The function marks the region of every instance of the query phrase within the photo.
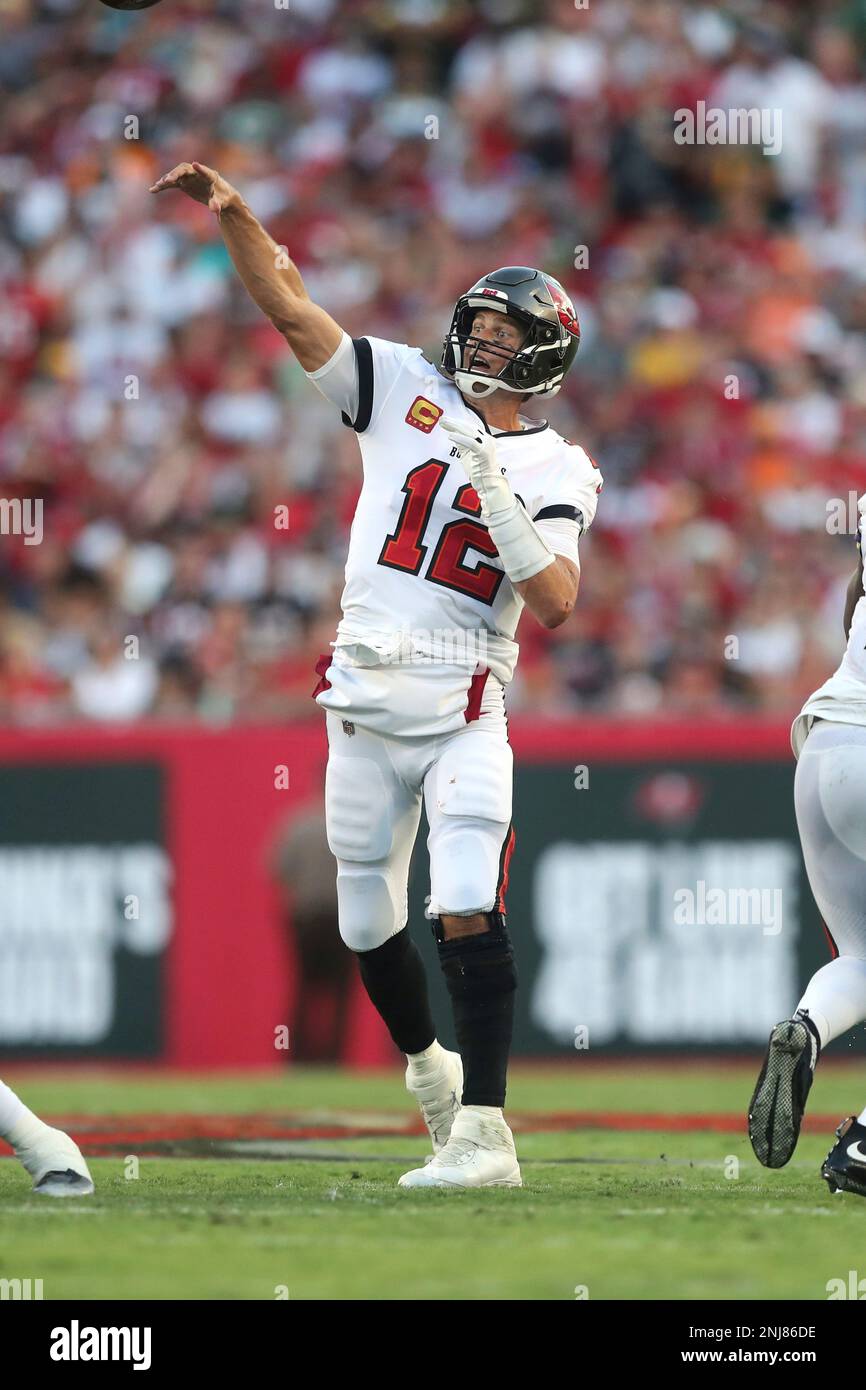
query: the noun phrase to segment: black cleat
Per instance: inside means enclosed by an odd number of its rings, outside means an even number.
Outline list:
[[[851,1116],[842,1121],[836,1131],[838,1141],[826,1158],[821,1169],[821,1176],[827,1181],[831,1192],[851,1192],[866,1197],[866,1125],[861,1124],[855,1117]]]
[[[767,1052],[749,1108],[749,1135],[754,1152],[763,1166],[778,1169],[787,1164],[795,1150],[806,1105],[820,1051],[820,1043],[814,1026],[805,1014],[799,1013],[796,1017],[781,1021],[771,1032]]]

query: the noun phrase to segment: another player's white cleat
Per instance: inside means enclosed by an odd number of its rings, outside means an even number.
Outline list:
[[[399,1186],[406,1188],[436,1187],[453,1188],[470,1188],[490,1186],[523,1186],[511,1131],[502,1116],[488,1107],[461,1107],[454,1120],[448,1141],[425,1167],[409,1171],[400,1178]]]
[[[75,1142],[66,1134],[39,1121],[37,1127],[29,1123],[26,1134],[17,1142],[13,1142],[13,1151],[33,1180],[33,1191],[41,1195],[57,1197],[72,1197],[90,1195],[94,1190],[94,1185],[84,1158]]]
[[[453,1122],[460,1109],[463,1083],[463,1066],[460,1054],[439,1048],[441,1065],[429,1074],[420,1075],[410,1062],[406,1072],[406,1088],[417,1099],[432,1142],[434,1155],[442,1149],[451,1134]]]

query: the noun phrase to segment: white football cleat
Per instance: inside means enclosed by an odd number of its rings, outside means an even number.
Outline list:
[[[41,1195],[57,1197],[85,1196],[93,1193],[94,1185],[84,1158],[75,1142],[65,1133],[40,1122],[39,1129],[32,1129],[21,1143],[13,1145],[14,1153],[33,1179],[33,1191]]]
[[[434,1155],[444,1147],[451,1133],[453,1122],[460,1108],[463,1083],[463,1066],[460,1054],[442,1049],[443,1066],[431,1076],[415,1077],[412,1065],[406,1068],[406,1088],[417,1099],[432,1142]]]
[[[461,1108],[454,1120],[448,1141],[425,1167],[409,1171],[399,1179],[399,1186],[407,1188],[435,1187],[454,1188],[471,1188],[489,1186],[523,1186],[511,1131],[503,1117],[490,1114],[489,1110],[470,1106]]]

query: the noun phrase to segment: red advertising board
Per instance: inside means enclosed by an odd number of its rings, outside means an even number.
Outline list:
[[[0,732],[0,768],[31,766],[93,768],[111,764],[159,765],[164,789],[163,842],[171,866],[172,929],[166,950],[161,1061],[181,1067],[283,1066],[287,1055],[274,1047],[275,1029],[292,1018],[295,971],[290,937],[284,932],[272,867],[275,837],[294,812],[320,793],[326,755],[325,731],[318,721],[283,727],[245,727],[217,730],[194,727],[84,727]],[[724,724],[571,722],[538,724],[512,719],[510,731],[518,764],[555,763],[563,765],[700,759],[780,762],[790,759],[787,725],[758,721]],[[375,1065],[393,1056],[392,1044],[358,988],[352,997],[346,1061]],[[69,932],[75,933],[75,903],[69,902]],[[70,804],[63,813],[73,819],[77,808]],[[519,844],[513,872],[520,874]]]

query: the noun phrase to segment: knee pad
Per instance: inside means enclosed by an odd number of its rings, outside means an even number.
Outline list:
[[[391,851],[392,837],[389,796],[381,768],[371,759],[331,755],[328,760],[325,783],[325,803],[328,845],[337,860],[361,863],[385,859]]]
[[[511,748],[503,739],[479,733],[452,741],[432,769],[424,786],[430,827],[428,838],[431,866],[431,915],[493,910],[497,905],[501,849],[511,819],[513,757]]]
[[[340,861],[338,865],[337,885],[339,932],[344,943],[353,951],[359,952],[375,950],[405,926],[408,915],[407,904],[403,902],[402,909],[398,914],[395,891],[385,864],[353,864]]]
[[[447,817],[458,817],[490,822],[509,823],[512,815],[513,754],[509,744],[479,736],[474,736],[451,745],[440,758],[433,773],[432,796],[436,811]]]
[[[328,845],[338,862],[337,891],[340,935],[347,946],[354,951],[372,950],[383,944],[405,922],[398,922],[394,892],[387,861],[393,844],[389,799],[382,771],[372,759],[331,755],[327,764],[325,797]]]
[[[500,885],[503,847],[508,837],[509,827],[507,823],[457,817],[438,821],[435,833],[430,836],[432,907],[433,915],[466,915],[476,912],[491,912],[495,909]]]

